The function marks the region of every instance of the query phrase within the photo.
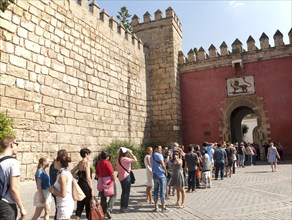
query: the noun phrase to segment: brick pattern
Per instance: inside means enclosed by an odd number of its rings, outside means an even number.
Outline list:
[[[130,34],[126,40],[125,33],[117,33],[117,24],[113,22],[110,28],[107,14],[103,13],[103,20],[98,19],[98,6],[94,5],[92,13],[88,11],[87,1],[83,1],[82,5],[78,5],[75,1],[42,0],[37,2],[30,0],[16,0],[5,13],[0,13],[0,47],[1,51],[0,62],[1,71],[0,82],[0,110],[8,111],[8,115],[15,119],[15,127],[20,144],[19,148],[22,171],[22,179],[33,179],[36,163],[41,156],[47,156],[52,159],[58,149],[64,148],[70,152],[74,161],[79,159],[79,151],[81,147],[88,147],[96,152],[103,146],[108,144],[114,139],[120,139],[129,140],[139,144],[147,140],[146,113],[146,96],[145,63],[144,53],[139,39]]]
[[[179,83],[178,60],[177,58],[178,54],[182,47],[182,34],[181,25],[177,17],[172,9],[168,8],[166,11],[166,15],[164,18],[160,10],[155,11],[155,20],[151,22],[151,17],[149,13],[144,14],[144,22],[140,22],[138,17],[133,17],[132,22],[133,30],[139,38],[140,37],[149,50],[147,55],[147,69],[149,92],[150,107],[149,105],[151,129],[151,137],[153,141],[155,141],[169,144],[177,141],[182,143],[181,114]]]

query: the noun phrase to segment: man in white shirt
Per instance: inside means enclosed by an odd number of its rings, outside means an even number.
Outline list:
[[[0,196],[2,197],[0,201],[0,219],[11,220],[15,220],[17,217],[17,205],[20,210],[21,217],[18,219],[25,219],[27,212],[24,207],[20,194],[20,189],[19,191],[20,185],[19,181],[20,173],[20,168],[19,163],[16,159],[17,149],[17,144],[14,137],[5,137],[0,140],[0,144],[1,150],[0,159],[3,158],[0,164],[0,168],[2,169],[4,175],[5,181],[9,187],[7,189],[8,191],[3,192]]]

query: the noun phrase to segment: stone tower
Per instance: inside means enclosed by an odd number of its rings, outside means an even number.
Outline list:
[[[148,107],[149,123],[151,130],[150,138],[153,142],[164,143],[170,143],[176,141],[181,143],[182,139],[181,134],[181,111],[179,86],[178,63],[178,54],[182,47],[182,29],[181,24],[173,9],[169,7],[166,11],[166,15],[165,18],[160,10],[155,11],[155,18],[153,21],[149,12],[144,13],[144,20],[143,24],[135,14],[132,19],[132,25],[133,31],[142,41],[144,45],[147,67],[146,66],[148,91]]]

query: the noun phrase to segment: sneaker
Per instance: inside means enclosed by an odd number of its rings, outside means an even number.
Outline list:
[[[170,209],[165,207],[165,209],[164,207],[161,211],[165,213],[171,212],[171,210]]]
[[[124,208],[126,209],[122,209],[123,214],[124,213],[126,213],[130,212],[129,208]]]
[[[112,218],[109,210],[106,210],[105,217],[106,215],[107,219],[111,219]]]

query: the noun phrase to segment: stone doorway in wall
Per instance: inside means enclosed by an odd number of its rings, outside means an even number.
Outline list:
[[[257,137],[252,137],[258,133],[254,132],[253,131],[258,128],[257,116],[255,112],[251,109],[248,107],[242,106],[235,109],[234,110],[231,114],[230,119],[230,126],[231,140],[233,143],[236,142],[248,142],[253,143],[254,141]]]
[[[235,142],[244,141],[244,137],[242,131],[242,123],[245,123],[246,119],[251,118],[255,121],[254,125],[250,127],[252,134],[252,142],[257,144],[261,146],[263,143],[268,141],[270,134],[269,127],[271,126],[267,123],[267,119],[265,114],[263,102],[263,98],[255,95],[250,96],[243,96],[227,98],[222,104],[222,117],[220,121],[221,125],[219,129],[221,133],[222,140],[227,141]]]

